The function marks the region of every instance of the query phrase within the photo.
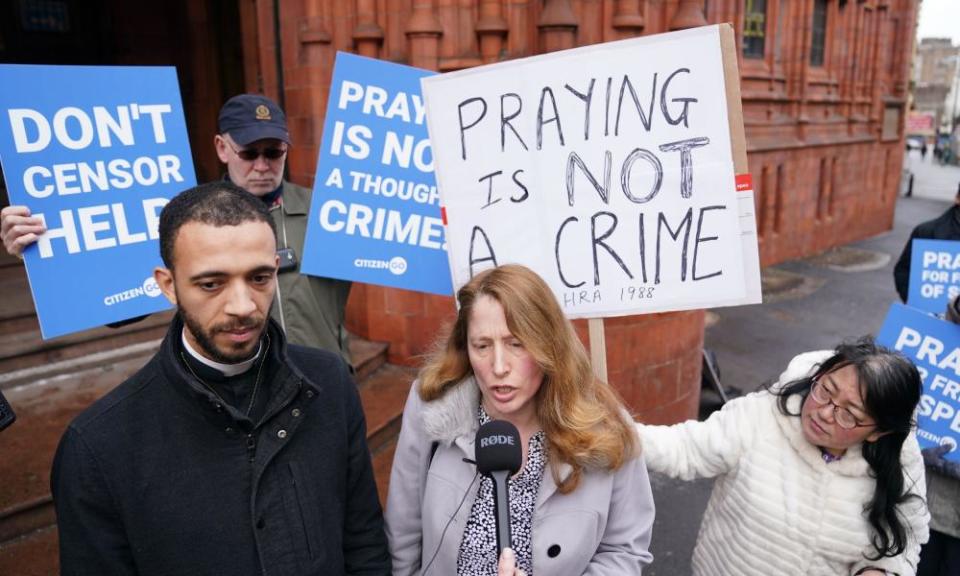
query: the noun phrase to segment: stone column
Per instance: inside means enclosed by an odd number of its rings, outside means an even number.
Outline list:
[[[479,39],[481,58],[484,64],[499,61],[504,47],[504,40],[508,32],[508,26],[502,15],[502,6],[500,0],[482,0],[480,7],[480,18],[475,27]]]
[[[615,4],[613,20],[612,25],[620,38],[627,38],[641,35],[645,26],[645,21],[641,11],[641,6],[642,0],[617,0]]]
[[[439,39],[443,32],[436,15],[435,0],[414,0],[411,16],[407,24],[406,31],[410,47],[410,64],[415,67],[433,70],[437,70],[439,62]]]
[[[672,31],[697,27],[707,25],[706,19],[704,15],[704,0],[680,0],[680,4],[678,9],[670,23],[669,29]]]
[[[541,39],[540,46],[543,53],[550,52],[572,48],[576,46],[576,32],[578,24],[569,0],[546,0],[544,7],[537,25]]]
[[[377,0],[356,0],[357,25],[352,33],[358,55],[374,58],[379,58],[379,50],[382,44],[384,36],[384,31],[377,22]]]

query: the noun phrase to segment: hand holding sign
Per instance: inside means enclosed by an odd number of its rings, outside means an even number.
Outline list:
[[[960,462],[950,461],[946,457],[956,448],[948,443],[941,445],[923,449],[922,454],[925,466],[942,475],[960,479]]]
[[[22,258],[23,249],[36,241],[41,234],[46,230],[42,219],[31,215],[29,208],[21,205],[7,206],[0,210],[0,235],[3,241],[4,247],[9,254]]]

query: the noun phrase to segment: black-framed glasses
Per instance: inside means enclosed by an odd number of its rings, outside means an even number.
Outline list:
[[[833,416],[836,423],[843,429],[850,430],[860,427],[864,427],[875,426],[875,423],[860,423],[856,417],[846,408],[843,408],[837,405],[832,396],[824,387],[818,379],[814,379],[811,388],[810,394],[814,401],[821,405],[831,404],[833,407]]]
[[[250,162],[254,161],[261,156],[268,160],[276,160],[281,158],[288,152],[287,148],[274,147],[256,148],[249,148],[239,149],[235,148],[229,140],[224,139],[230,149],[240,158],[245,161]]]

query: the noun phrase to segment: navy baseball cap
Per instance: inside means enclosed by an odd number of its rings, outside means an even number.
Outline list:
[[[264,139],[278,139],[290,144],[290,138],[286,122],[285,114],[275,102],[265,96],[253,94],[242,94],[230,98],[223,106],[220,111],[218,124],[220,134],[228,134],[235,143],[240,146],[245,146],[253,142]]]

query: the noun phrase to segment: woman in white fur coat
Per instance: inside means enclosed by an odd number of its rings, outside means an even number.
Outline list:
[[[395,576],[489,576],[493,575],[602,576],[639,575],[652,558],[648,550],[654,513],[651,489],[632,422],[612,388],[594,377],[585,350],[545,282],[523,266],[506,265],[479,273],[458,292],[459,315],[447,340],[428,360],[409,394],[392,470],[386,513],[386,525]],[[473,441],[480,425],[490,418],[514,423],[520,434],[524,465],[509,483],[513,554],[505,551],[498,565],[491,480],[477,476]]]
[[[692,560],[693,573],[698,576],[743,575],[782,576],[915,575],[921,543],[927,541],[929,516],[924,501],[925,486],[923,464],[913,430],[913,415],[922,390],[918,370],[903,357],[864,339],[830,351],[805,353],[794,358],[775,386],[732,401],[704,422],[691,421],[673,426],[639,426],[649,469],[685,480],[701,477],[717,478],[702,524]]]

